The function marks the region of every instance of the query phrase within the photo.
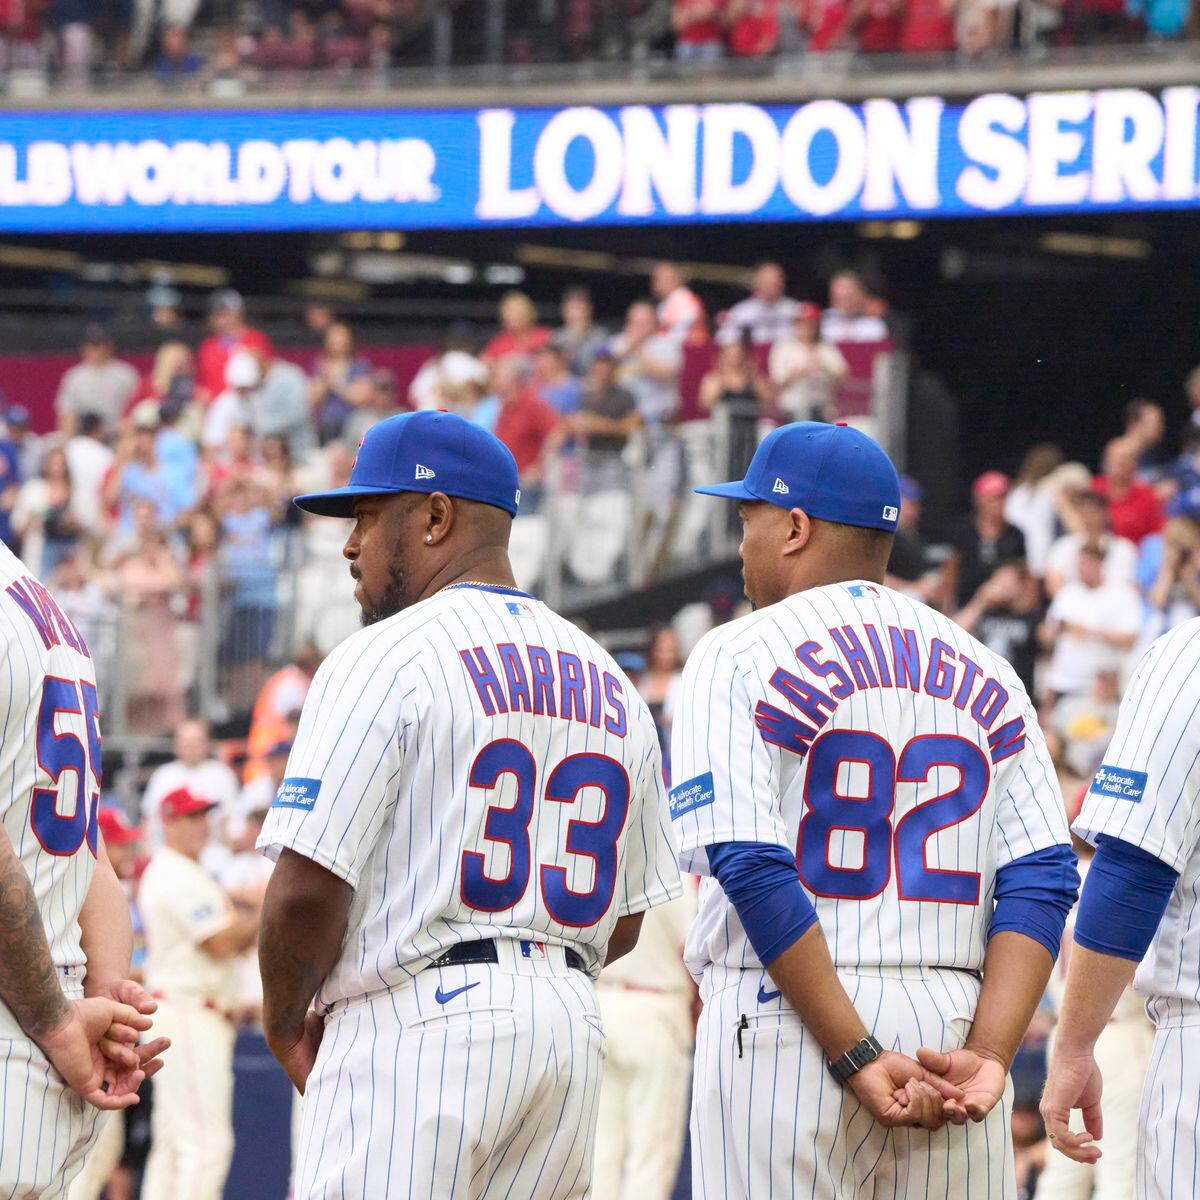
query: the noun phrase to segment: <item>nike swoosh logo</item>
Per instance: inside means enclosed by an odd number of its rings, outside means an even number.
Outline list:
[[[780,997],[782,992],[778,990],[767,992],[760,983],[757,1000],[759,1004],[767,1003]]]
[[[454,998],[471,989],[479,985],[478,981],[449,991],[443,991],[440,986],[435,992],[435,1001],[440,1005],[444,1005]]]

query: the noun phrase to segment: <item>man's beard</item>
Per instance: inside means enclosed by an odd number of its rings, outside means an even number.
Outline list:
[[[397,566],[392,566],[388,583],[378,601],[362,608],[361,622],[364,627],[369,626],[395,615],[410,604],[406,579],[401,569]]]

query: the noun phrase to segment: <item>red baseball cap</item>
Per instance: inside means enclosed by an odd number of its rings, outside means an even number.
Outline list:
[[[812,322],[820,322],[822,318],[822,310],[820,306],[811,302],[799,302],[796,307],[792,321],[801,320]]]
[[[992,499],[1005,496],[1010,489],[1011,481],[1007,475],[997,470],[990,470],[979,476],[974,482],[972,489],[972,496],[976,499]]]
[[[217,806],[215,802],[196,795],[183,786],[169,793],[162,798],[160,811],[163,821],[206,813]]]
[[[128,845],[141,839],[141,830],[131,825],[122,811],[114,807],[104,807],[98,811],[98,824],[104,842],[109,845]]]

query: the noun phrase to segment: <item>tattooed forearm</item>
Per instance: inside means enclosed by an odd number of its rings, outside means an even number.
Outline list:
[[[336,960],[345,932],[354,889],[324,868],[298,854],[285,849],[279,858],[264,899],[259,944],[259,957],[264,997],[264,1030],[269,1040],[286,1040],[298,1036],[311,1001]]]
[[[0,995],[24,1031],[36,1041],[60,1024],[68,1014],[68,1003],[59,985],[31,883],[7,836],[0,829]]]

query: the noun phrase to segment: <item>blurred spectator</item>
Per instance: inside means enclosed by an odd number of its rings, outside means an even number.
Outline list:
[[[210,302],[210,326],[213,333],[201,342],[197,357],[197,381],[201,403],[208,403],[226,389],[226,365],[231,355],[238,350],[246,350],[268,358],[274,354],[270,340],[261,332],[245,324],[244,300],[238,292],[232,289],[223,289],[215,292]]]
[[[1048,595],[1054,596],[1064,583],[1076,581],[1080,549],[1086,544],[1098,547],[1104,555],[1103,574],[1106,583],[1133,584],[1137,572],[1138,548],[1126,538],[1114,536],[1109,527],[1108,510],[1103,498],[1093,491],[1076,494],[1072,503],[1079,525],[1079,532],[1065,533],[1053,543],[1046,559],[1045,587]]]
[[[728,0],[725,16],[728,49],[731,54],[738,57],[761,57],[775,52],[779,39],[779,14],[780,0]]]
[[[149,408],[144,410],[147,416],[157,416],[159,427],[155,440],[155,451],[173,493],[184,499],[189,508],[199,495],[199,476],[200,460],[194,437],[180,430],[186,409],[177,396],[171,396],[155,409]],[[135,410],[134,417],[138,418],[143,407],[139,405]]]
[[[220,556],[223,578],[230,587],[218,661],[227,671],[226,697],[234,712],[249,711],[266,677],[270,649],[275,629],[277,605],[277,570],[272,547],[272,515],[264,488],[247,478],[232,478],[220,494]]]
[[[77,432],[66,443],[64,448],[75,493],[88,510],[98,515],[101,511],[103,483],[115,461],[115,454],[104,439],[103,419],[97,413],[86,413],[80,420]]]
[[[90,651],[96,666],[101,693],[106,695],[110,680],[106,677],[111,650],[116,614],[114,602],[96,580],[89,576],[84,555],[77,549],[64,557],[47,581],[58,604],[79,631]]]
[[[0,435],[0,541],[14,551],[19,550],[19,541],[14,532],[12,522],[12,513],[19,494],[22,477],[19,460],[18,448],[8,435],[6,428],[2,437]]]
[[[809,35],[808,50],[815,52],[857,49],[866,53],[898,53],[903,5],[897,0],[803,0],[796,6],[802,25]]]
[[[40,475],[22,485],[11,515],[13,531],[21,541],[23,561],[39,579],[48,580],[60,563],[74,552],[89,527],[99,517],[96,508],[88,509],[73,492],[67,457],[63,449],[55,447],[44,456]]]
[[[548,440],[559,423],[559,415],[527,382],[527,376],[524,368],[512,359],[497,362],[493,371],[496,394],[500,405],[493,432],[511,451],[516,462],[522,497],[522,507],[527,513],[535,511],[539,500]]]
[[[315,420],[318,440],[321,446],[340,436],[351,413],[366,402],[370,386],[369,380],[371,368],[366,359],[356,353],[353,335],[348,325],[337,321],[326,331],[322,352],[313,366],[311,379],[308,385],[308,395]]]
[[[952,527],[949,539],[952,549],[943,569],[943,593],[954,610],[965,608],[987,581],[1001,565],[1025,559],[1025,542],[1020,530],[1004,520],[1004,504],[1011,481],[1000,471],[988,471],[976,479],[972,488],[972,514]]]
[[[613,340],[612,349],[619,363],[618,380],[633,395],[642,421],[652,426],[671,420],[677,415],[680,401],[679,377],[682,366],[682,353],[678,341],[658,332],[659,324],[655,309],[649,302],[639,301],[630,306],[623,331]]]
[[[55,402],[59,429],[69,437],[75,432],[79,420],[85,412],[94,412],[100,415],[109,431],[114,429],[138,387],[138,374],[132,366],[116,358],[112,338],[103,326],[92,324],[85,329],[80,354],[82,360],[63,375]]]
[[[1186,377],[1184,385],[1185,394],[1190,410],[1190,422],[1194,425],[1200,425],[1200,364],[1191,370]]]
[[[266,760],[270,747],[293,736],[294,728],[313,678],[324,656],[313,643],[302,642],[295,648],[291,662],[270,676],[261,687],[253,708],[247,743],[247,758],[243,775],[247,783],[267,770]]]
[[[475,354],[476,340],[471,327],[461,322],[455,322],[448,327],[442,338],[440,352],[423,363],[411,382],[408,395],[409,405],[416,410],[436,409],[444,406],[444,389],[469,382],[486,387],[488,380],[488,368]]]
[[[1100,765],[1114,730],[1121,697],[1121,683],[1117,670],[1105,669],[1096,672],[1091,689],[1083,693],[1063,697],[1051,710],[1048,724],[1062,739],[1066,764],[1077,777],[1090,780]]]
[[[307,452],[314,443],[308,400],[309,381],[301,367],[280,357],[259,355],[261,382],[250,396],[251,428],[258,438],[281,437],[287,441],[290,453],[297,455]],[[361,397],[365,399],[366,389],[364,385]]]
[[[974,57],[1003,48],[1011,43],[1018,0],[958,0],[954,7],[956,47],[965,55]]]
[[[1145,590],[1145,600],[1148,612],[1142,638],[1144,644],[1200,613],[1200,520],[1193,516],[1174,516],[1167,522],[1161,535],[1151,535],[1143,541],[1143,558],[1148,557],[1154,543],[1157,547],[1157,568],[1154,572],[1153,580]]]
[[[532,365],[532,356],[552,339],[550,330],[538,324],[536,309],[531,299],[524,292],[510,291],[502,297],[499,308],[501,330],[488,344],[481,355],[485,359],[495,361],[514,357],[526,360],[526,365]]]
[[[1096,675],[1102,671],[1122,672],[1141,626],[1141,607],[1136,591],[1129,585],[1105,583],[1103,577],[1104,551],[1096,545],[1086,543],[1079,551],[1078,580],[1065,583],[1055,596],[1040,634],[1043,646],[1052,653],[1045,675],[1045,686],[1051,700],[1088,692],[1094,688]]]
[[[854,271],[840,271],[831,278],[829,285],[829,306],[824,312],[821,328],[822,341],[838,343],[875,342],[886,340],[889,334],[886,324],[878,313],[860,276]],[[928,0],[932,3],[941,3],[943,0]],[[926,0],[916,0],[922,4]]]
[[[906,475],[900,477],[901,508],[885,578],[886,585],[929,603],[935,598],[939,584],[938,574],[930,561],[929,549],[920,531],[923,493],[920,483]]]
[[[720,59],[725,53],[723,37],[723,10],[726,0],[671,0],[671,22],[675,35],[675,57],[681,61],[710,62]]]
[[[131,429],[119,439],[115,462],[105,485],[104,493],[106,504],[116,509],[119,532],[129,534],[133,529],[132,506],[138,500],[146,501],[153,506],[157,523],[163,527],[170,527],[196,500],[194,491],[188,490],[178,474],[165,468],[158,456],[157,444],[160,422],[153,402],[142,402],[132,417]]]
[[[1037,581],[1026,564],[1019,560],[1001,565],[978,590],[970,602],[955,615],[955,620],[990,649],[1011,664],[1030,695],[1035,694],[1035,670],[1038,653],[1038,631],[1044,614]]]
[[[582,437],[585,443],[583,491],[601,491],[624,486],[625,470],[622,456],[628,441],[641,422],[635,397],[631,392],[617,383],[616,361],[609,350],[601,350],[595,354],[579,413],[569,420],[572,431]]]
[[[30,429],[30,417],[28,409],[19,404],[5,408],[3,422],[3,435],[0,440],[6,441],[15,453],[20,479],[31,478],[39,468],[42,449],[42,440]],[[4,397],[0,391],[0,401]]]
[[[821,315],[819,306],[809,303],[795,305],[789,336],[772,346],[769,358],[770,377],[778,391],[778,406],[789,420],[830,420],[834,415],[834,397],[837,384],[848,376],[849,368],[839,349],[830,342],[821,340]]]
[[[369,428],[380,420],[395,414],[398,410],[395,373],[388,369],[381,369],[372,372],[369,377],[364,402],[348,416],[342,432],[342,440],[347,445],[356,448]]]
[[[653,267],[650,277],[650,292],[658,303],[656,313],[659,331],[677,346],[690,345],[703,345],[708,339],[705,309],[699,297],[690,289],[680,268],[675,263],[663,261]]]
[[[263,382],[260,360],[249,350],[238,350],[229,357],[225,365],[225,386],[208,407],[204,417],[201,442],[206,449],[220,448],[228,443],[231,429],[236,426],[252,427],[254,414],[253,395]]]
[[[1139,444],[1127,438],[1118,438],[1110,441],[1104,452],[1103,462],[1104,474],[1095,480],[1095,489],[1107,502],[1111,529],[1117,535],[1138,543],[1147,535],[1161,530],[1165,519],[1161,503],[1151,486],[1136,479],[1139,456]]]
[[[1125,410],[1125,425],[1124,436],[1136,449],[1139,470],[1144,474],[1154,475],[1159,461],[1157,454],[1165,434],[1165,416],[1161,406],[1147,399],[1135,399],[1128,404]]]
[[[182,304],[182,294],[174,287],[165,283],[156,283],[147,290],[145,300],[151,324],[157,331],[174,333],[179,330],[183,323],[181,310]]]
[[[535,378],[537,387],[541,394],[560,416],[571,415],[579,410],[583,393],[583,383],[569,368],[567,353],[560,343],[555,342],[539,351],[535,362]]]
[[[159,806],[163,797],[170,792],[182,787],[218,805],[222,819],[231,813],[239,790],[236,774],[214,754],[208,722],[199,718],[189,717],[178,722],[173,734],[173,759],[157,768],[148,779],[142,801],[142,819],[150,829],[159,829]],[[151,844],[158,844],[159,838],[156,833],[151,839]]]
[[[155,59],[153,68],[156,81],[165,88],[176,89],[197,82],[204,66],[204,59],[191,48],[188,28],[176,25],[169,25],[162,30],[159,52]]]
[[[927,54],[932,53],[947,53],[955,50],[957,43],[955,16],[957,5],[950,0],[906,0],[901,9],[903,16],[900,33],[900,50],[905,53]]]
[[[639,691],[651,713],[658,731],[665,779],[670,780],[670,742],[674,713],[678,703],[683,661],[678,635],[671,626],[661,626],[651,632],[646,653],[647,668],[639,683]]]
[[[1049,479],[1052,473],[1063,462],[1063,454],[1056,445],[1039,442],[1026,452],[1005,502],[1004,515],[1006,520],[1021,531],[1025,540],[1027,561],[1031,572],[1039,579],[1045,576],[1048,558],[1057,527],[1057,516],[1054,491]]]
[[[750,296],[731,307],[722,320],[716,338],[721,344],[748,338],[756,346],[773,345],[790,337],[799,302],[785,295],[786,281],[782,266],[774,262],[762,262],[755,268]]]
[[[595,322],[591,295],[584,287],[571,287],[563,293],[560,310],[562,325],[553,335],[553,345],[566,355],[570,372],[577,377],[586,376],[590,368],[592,357],[599,348],[606,344],[609,337],[609,332]]]
[[[739,340],[719,346],[716,364],[701,380],[699,395],[700,408],[708,415],[719,414],[726,430],[724,471],[728,478],[741,478],[758,445],[758,423],[769,403],[769,384],[756,367],[745,341]]]
[[[151,399],[161,406],[170,405],[176,414],[169,423],[185,431],[190,440],[197,440],[201,429],[203,414],[201,407],[196,401],[196,370],[194,354],[186,344],[176,339],[162,343],[156,352],[150,373],[142,382],[139,397],[143,399]]]
[[[129,733],[159,736],[171,732],[183,717],[183,690],[176,634],[176,619],[172,605],[184,582],[183,573],[169,547],[165,533],[152,525],[142,525],[130,550],[116,562],[115,572],[124,610],[121,669],[124,677],[125,724]]]

